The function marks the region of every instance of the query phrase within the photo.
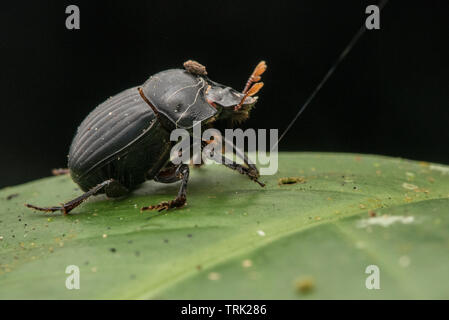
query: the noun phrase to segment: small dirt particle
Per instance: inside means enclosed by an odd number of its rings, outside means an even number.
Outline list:
[[[368,212],[368,213],[370,217],[376,217],[376,212],[375,212],[371,210]]]
[[[6,197],[6,200],[10,200],[20,195],[17,193],[14,194],[11,194]]]
[[[113,253],[115,253],[117,251],[116,248],[110,248],[109,250]]]
[[[202,75],[202,76],[207,75],[207,72],[205,66],[204,66],[198,62],[193,60],[189,60],[185,62],[184,62],[183,66],[188,72],[193,74]]]
[[[306,183],[306,179],[303,177],[283,177],[285,178],[280,178],[278,181],[278,185],[294,184],[299,183]]]
[[[251,260],[250,259],[246,259],[242,261],[242,265],[244,268],[248,268],[252,266],[253,264]]]
[[[307,276],[309,277],[303,277],[297,280],[296,279],[295,285],[296,289],[299,293],[306,294],[312,292],[315,287],[315,281],[313,277]]]
[[[214,281],[215,281],[220,279],[221,277],[221,275],[219,273],[215,272],[211,272],[210,274],[209,272],[208,279]]]

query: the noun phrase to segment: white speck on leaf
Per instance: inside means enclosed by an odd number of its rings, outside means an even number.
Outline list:
[[[439,165],[433,165],[433,164],[429,166],[430,170],[439,171],[442,173],[440,174],[449,174],[449,167],[447,167]]]
[[[410,264],[410,258],[407,256],[401,256],[399,259],[399,265],[404,268],[409,266]]]
[[[410,224],[414,222],[415,221],[413,216],[392,216],[384,215],[382,216],[369,218],[360,220],[357,224],[358,228],[363,228],[375,225],[386,227],[398,222],[404,224]]]
[[[402,185],[402,187],[409,190],[413,190],[418,189],[418,186],[417,186],[413,184],[405,183],[405,181]]]
[[[258,235],[263,237],[264,236],[266,235],[264,231],[262,230],[258,230],[257,233]]]

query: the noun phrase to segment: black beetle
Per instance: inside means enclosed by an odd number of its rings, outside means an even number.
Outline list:
[[[170,132],[176,128],[192,129],[194,121],[201,121],[201,125],[220,119],[228,118],[239,121],[246,119],[251,109],[257,101],[257,97],[253,97],[263,85],[260,75],[267,69],[264,61],[260,62],[247,82],[243,92],[239,92],[227,86],[222,85],[209,79],[205,67],[197,62],[190,60],[184,63],[184,69],[172,69],[160,72],[150,77],[142,86],[126,90],[110,98],[95,108],[80,125],[71,145],[68,157],[68,168],[72,179],[85,193],[72,201],[53,207],[41,207],[25,204],[30,208],[42,211],[52,212],[60,210],[66,215],[90,196],[103,193],[110,197],[120,197],[135,189],[146,180],[153,180],[164,183],[170,183],[183,180],[177,197],[173,200],[142,208],[142,210],[153,209],[161,210],[184,206],[186,202],[186,189],[189,176],[189,168],[187,164],[174,165],[170,160],[170,151],[175,142],[170,141]],[[256,167],[248,161],[246,155],[234,147],[234,153],[243,159],[246,166],[235,163],[223,164],[243,174],[263,186],[258,180],[259,173]]]

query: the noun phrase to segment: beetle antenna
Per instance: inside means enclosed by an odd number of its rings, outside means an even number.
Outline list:
[[[264,83],[263,82],[259,82],[254,84],[253,84],[251,88],[248,90],[247,91],[241,100],[239,104],[235,106],[234,110],[237,111],[240,109],[243,104],[244,100],[249,96],[253,96],[254,95],[263,87]]]
[[[248,91],[252,84],[261,80],[261,75],[266,71],[267,67],[265,61],[260,61],[249,78],[242,93],[244,93],[244,94]]]

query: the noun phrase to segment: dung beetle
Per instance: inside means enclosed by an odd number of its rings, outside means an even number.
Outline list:
[[[181,180],[181,185],[177,197],[173,200],[162,202],[156,205],[143,207],[142,210],[160,210],[182,207],[186,202],[186,189],[189,176],[189,166],[185,164],[176,165],[170,161],[170,151],[176,142],[170,141],[170,132],[176,128],[191,129],[195,121],[200,121],[202,126],[218,119],[230,119],[236,121],[241,121],[246,119],[257,100],[256,94],[264,84],[260,81],[261,75],[266,69],[265,61],[261,61],[254,70],[242,92],[238,91],[209,79],[205,67],[195,61],[190,60],[184,63],[184,69],[171,69],[154,74],[142,86],[128,89],[110,98],[96,107],[84,120],[79,127],[71,145],[68,157],[68,171],[72,179],[86,193],[68,202],[55,207],[39,207],[26,203],[26,207],[47,212],[61,211],[67,214],[91,196],[104,193],[109,197],[121,197],[139,187],[145,180],[153,180],[163,183],[171,183]],[[250,163],[246,155],[233,146],[234,153],[244,160],[246,167],[233,161],[222,163],[226,166],[248,176],[252,180],[264,186],[258,179],[259,173],[255,165]]]

